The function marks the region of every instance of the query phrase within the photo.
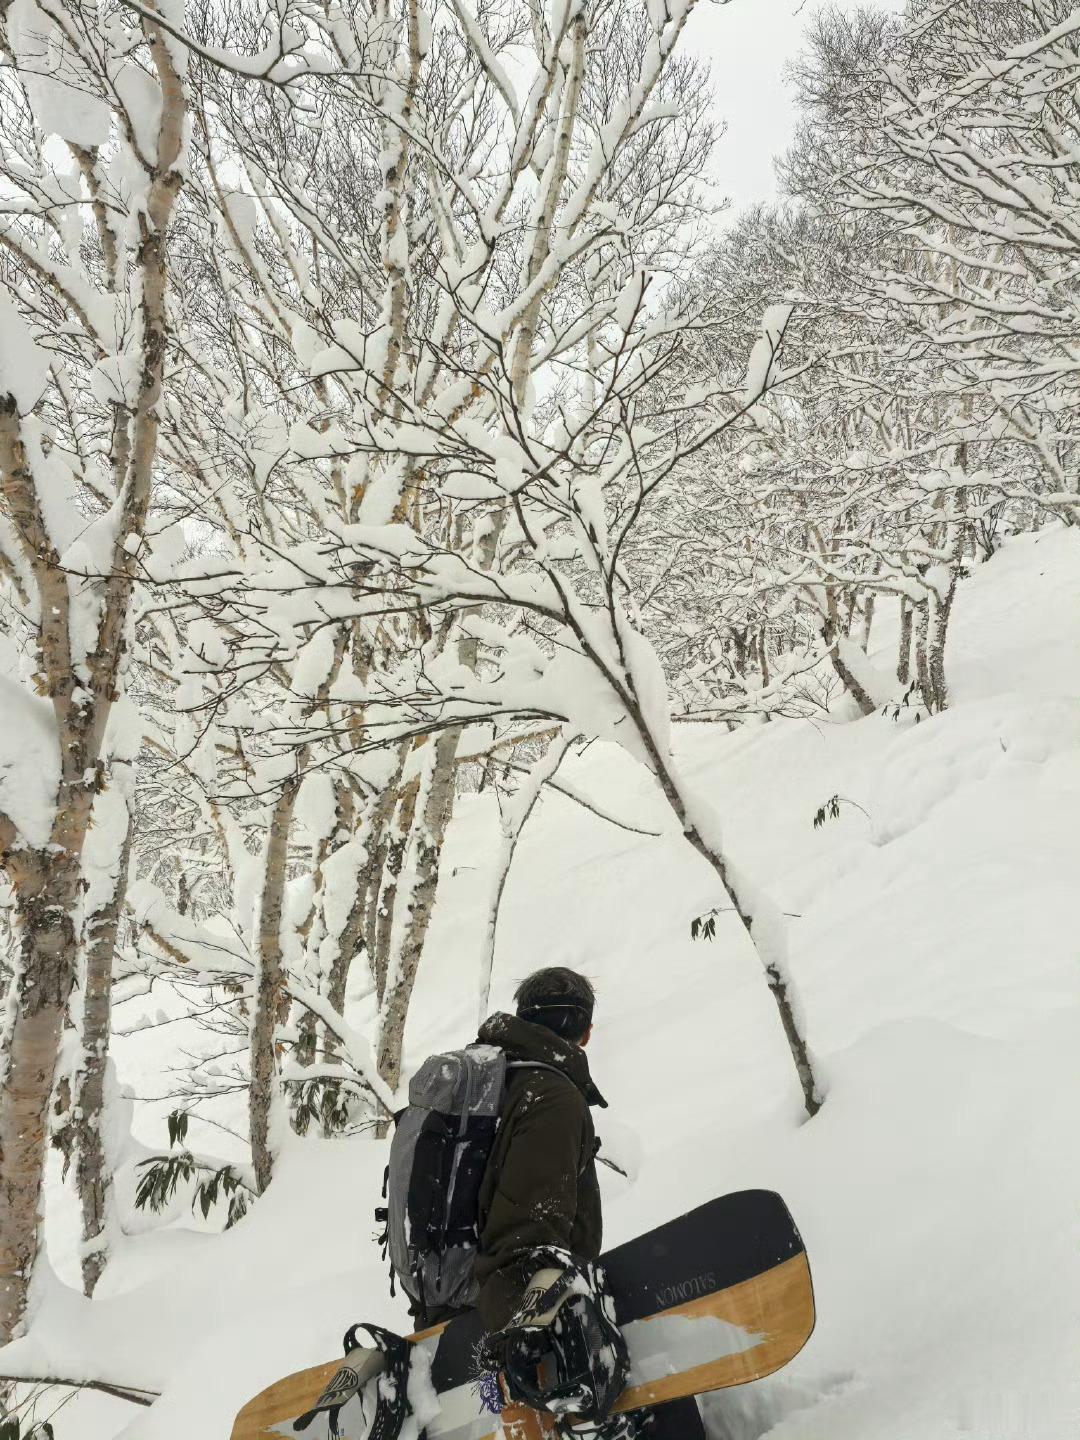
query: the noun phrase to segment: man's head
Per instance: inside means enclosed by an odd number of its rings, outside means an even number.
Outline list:
[[[545,1026],[563,1039],[582,1045],[591,1031],[596,992],[589,980],[579,973],[564,967],[549,967],[534,972],[521,982],[515,993],[518,1017]]]

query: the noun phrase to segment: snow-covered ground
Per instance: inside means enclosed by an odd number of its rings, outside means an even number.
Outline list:
[[[594,745],[567,775],[603,808],[650,836],[614,826],[558,794],[544,799],[521,842],[500,925],[494,1001],[505,1004],[517,978],[543,963],[569,963],[594,976],[601,998],[591,1064],[611,1104],[600,1128],[634,1174],[631,1182],[608,1173],[607,1236],[613,1243],[717,1193],[758,1185],[782,1191],[808,1241],[819,1309],[818,1330],[801,1356],[775,1378],[706,1400],[711,1435],[727,1440],[1067,1440],[1080,1426],[1080,1161],[1073,1137],[1080,1108],[1080,930],[1080,539],[1057,528],[1016,539],[961,587],[950,642],[951,711],[934,720],[780,721],[727,735],[720,727],[676,727],[679,760],[721,814],[732,854],[786,912],[791,964],[828,1101],[813,1123],[801,1123],[796,1082],[758,962],[731,915],[719,914],[715,941],[691,941],[690,920],[721,903],[712,874],[679,837],[641,769],[609,745]],[[290,1140],[269,1194],[224,1236],[177,1227],[129,1236],[90,1306],[56,1279],[44,1287],[35,1332],[9,1356],[49,1374],[92,1373],[166,1392],[152,1411],[83,1396],[56,1417],[57,1440],[226,1440],[235,1410],[274,1377],[336,1354],[345,1326],[361,1318],[402,1325],[404,1312],[388,1293],[370,1218],[385,1161],[375,1141]],[[494,814],[483,796],[461,803],[408,1038],[409,1059],[470,1040],[477,1018],[478,931],[495,843]],[[117,1044],[121,1077],[141,1095],[160,1094],[172,1053],[169,1028]],[[163,1106],[136,1108],[141,1139],[160,1144]],[[63,1222],[49,1236],[58,1274],[72,1278]],[[844,797],[838,818],[814,829],[814,812],[834,794]],[[209,1128],[191,1139],[226,1154]]]

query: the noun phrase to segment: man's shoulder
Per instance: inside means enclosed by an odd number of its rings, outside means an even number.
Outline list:
[[[588,1112],[588,1104],[585,1096],[580,1088],[571,1077],[556,1068],[532,1063],[515,1063],[509,1071],[507,1079],[507,1102],[515,1107],[542,1102],[546,1105],[564,1107],[568,1110]]]

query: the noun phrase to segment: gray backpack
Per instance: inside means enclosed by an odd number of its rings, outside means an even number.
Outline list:
[[[385,1240],[393,1275],[423,1315],[442,1307],[464,1308],[474,1303],[479,1289],[472,1270],[478,1247],[479,1195],[503,1106],[508,1070],[529,1062],[508,1062],[502,1049],[477,1043],[462,1050],[430,1056],[410,1080],[408,1108],[398,1114],[386,1175],[386,1209],[376,1213],[386,1221]]]

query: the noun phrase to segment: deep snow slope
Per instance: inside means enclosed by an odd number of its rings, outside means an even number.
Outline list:
[[[542,963],[571,963],[594,976],[600,995],[592,1068],[611,1105],[599,1128],[634,1178],[610,1177],[606,1223],[613,1242],[722,1191],[763,1184],[784,1193],[808,1241],[819,1305],[819,1328],[802,1357],[773,1379],[708,1399],[706,1415],[717,1440],[1068,1440],[1080,1418],[1080,1158],[1073,1137],[1080,1105],[1080,976],[1076,916],[1080,862],[1080,539],[1056,528],[1015,540],[962,586],[948,655],[953,709],[922,725],[876,716],[850,723],[780,721],[728,734],[718,727],[676,727],[679,761],[720,813],[731,853],[786,914],[791,966],[827,1102],[813,1123],[801,1123],[798,1089],[759,963],[708,869],[679,837],[645,774],[611,746],[595,745],[565,775],[627,830],[554,793],[541,803],[521,843],[500,923],[494,1000],[504,1005],[516,979]],[[401,1324],[403,1312],[387,1293],[370,1220],[384,1159],[378,1144],[291,1141],[271,1190],[244,1222],[223,1237],[178,1230],[130,1237],[92,1307],[55,1283],[20,1358],[59,1374],[97,1373],[167,1391],[149,1412],[96,1401],[58,1417],[57,1440],[92,1440],[122,1432],[127,1440],[224,1440],[239,1404],[276,1376],[333,1354],[347,1323],[363,1318]],[[477,937],[495,837],[491,801],[469,798],[456,819],[408,1042],[409,1060],[470,1039],[476,1024]],[[158,1032],[157,1050],[141,1040],[119,1045],[120,1071],[145,1095],[171,1059]],[[690,919],[720,906],[715,941],[691,942]],[[839,818],[814,829],[813,813],[834,793],[844,797]]]

